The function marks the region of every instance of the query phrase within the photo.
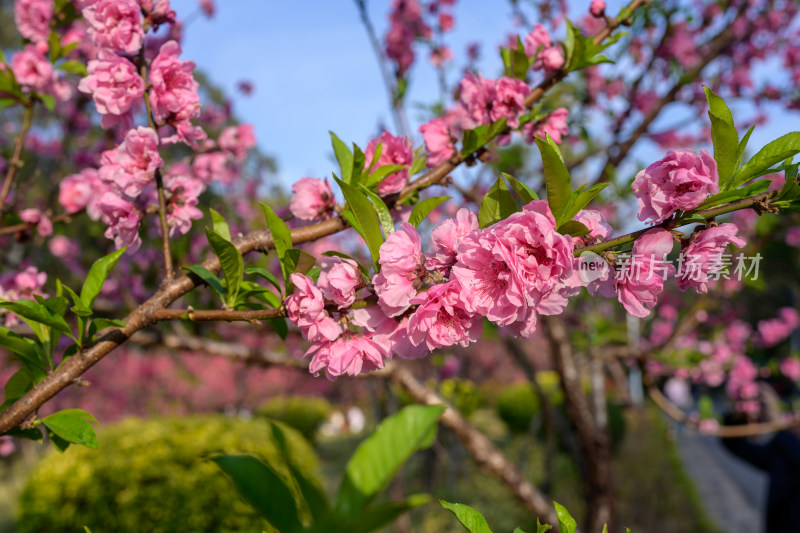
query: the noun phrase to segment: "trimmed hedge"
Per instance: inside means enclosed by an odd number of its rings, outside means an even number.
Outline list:
[[[35,468],[19,498],[18,533],[66,532],[75,533],[87,526],[94,532],[136,533],[145,532],[195,532],[274,531],[266,522],[259,518],[241,498],[230,481],[207,457],[220,453],[249,453],[259,456],[281,475],[287,473],[273,440],[269,421],[260,420],[245,421],[219,416],[206,416],[175,419],[130,419],[100,430],[98,451],[72,445],[64,454],[52,451]],[[294,463],[316,473],[317,459],[309,445],[298,432],[283,426]]]
[[[285,397],[281,396],[270,400],[258,411],[261,415],[274,420],[278,420],[297,430],[308,439],[313,441],[321,424],[327,420],[333,409],[330,403],[324,397],[292,396]]]

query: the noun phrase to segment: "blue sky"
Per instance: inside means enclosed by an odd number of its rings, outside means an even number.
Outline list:
[[[260,148],[277,159],[279,181],[287,186],[303,176],[326,177],[335,169],[328,130],[332,130],[346,142],[355,142],[364,147],[370,138],[379,133],[379,124],[393,127],[386,94],[375,58],[353,0],[277,1],[217,0],[217,14],[213,20],[195,16],[185,31],[184,57],[195,61],[202,70],[234,97],[234,109],[239,119],[254,124]],[[456,28],[446,36],[459,64],[449,73],[451,84],[463,64],[467,44],[477,41],[483,43],[479,67],[491,77],[499,74],[500,62],[497,47],[512,30],[510,1],[502,0],[459,0],[455,10]],[[432,103],[438,96],[438,86],[424,50],[419,52],[408,96],[408,110],[414,131],[424,118],[413,103]],[[776,119],[768,127],[758,127],[751,141],[751,149],[756,149],[772,139],[795,128],[793,122],[796,117],[773,109],[771,115]],[[391,0],[373,0],[368,2],[371,17],[381,37],[385,32]],[[197,10],[197,0],[173,0],[172,5],[182,19]],[[244,98],[234,89],[240,80],[253,81],[256,93]],[[658,159],[660,151],[646,145],[637,149],[642,158]],[[752,109],[734,107],[734,116],[742,119],[751,115]],[[589,4],[578,1],[572,3],[577,19]],[[610,12],[615,12],[622,1],[608,1]],[[674,124],[674,116],[665,123]]]

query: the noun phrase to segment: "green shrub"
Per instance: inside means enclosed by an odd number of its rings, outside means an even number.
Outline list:
[[[218,416],[174,419],[127,420],[99,431],[99,450],[72,446],[63,454],[51,451],[34,469],[20,497],[18,519],[18,533],[68,532],[75,533],[87,526],[96,533],[183,532],[273,531],[240,497],[224,474],[207,458],[218,453],[249,453],[260,457],[281,475],[288,475],[273,440],[269,422],[264,420],[244,421]],[[295,431],[284,427],[292,456],[312,473],[316,468],[316,457],[307,442]]]
[[[439,389],[442,396],[458,410],[467,417],[471,416],[481,405],[482,401],[481,393],[478,388],[472,381],[458,378],[444,379],[439,385]]]
[[[331,414],[332,406],[324,397],[290,396],[288,397],[277,397],[267,402],[260,410],[260,414],[274,420],[278,420],[299,431],[309,440],[313,440],[319,427]]]
[[[527,433],[530,428],[532,420],[539,411],[539,402],[533,387],[529,382],[507,386],[498,396],[496,402],[496,408],[499,416],[508,427],[511,432],[516,433]]]

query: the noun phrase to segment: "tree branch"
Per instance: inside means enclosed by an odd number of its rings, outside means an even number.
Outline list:
[[[32,121],[35,104],[32,100],[26,108],[23,120],[22,128],[16,140],[14,151],[12,156],[8,163],[8,167],[2,187],[0,191],[0,214],[5,211],[5,204],[9,194],[17,172],[23,165],[21,157],[27,135],[32,125]]]

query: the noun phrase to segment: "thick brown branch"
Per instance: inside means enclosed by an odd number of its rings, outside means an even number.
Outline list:
[[[153,313],[153,319],[157,321],[174,320],[184,320],[196,322],[203,321],[218,321],[222,322],[243,321],[256,321],[285,316],[285,311],[281,308],[277,309],[251,310],[238,311],[228,310],[202,310],[162,309],[158,310]]]
[[[440,422],[457,436],[471,456],[480,467],[504,483],[518,500],[532,513],[548,523],[557,523],[557,518],[548,499],[533,486],[486,436],[471,425],[461,413],[448,405],[443,414]],[[402,387],[419,403],[429,405],[447,405],[443,399],[420,382],[406,369],[396,367],[391,373],[391,379]]]

